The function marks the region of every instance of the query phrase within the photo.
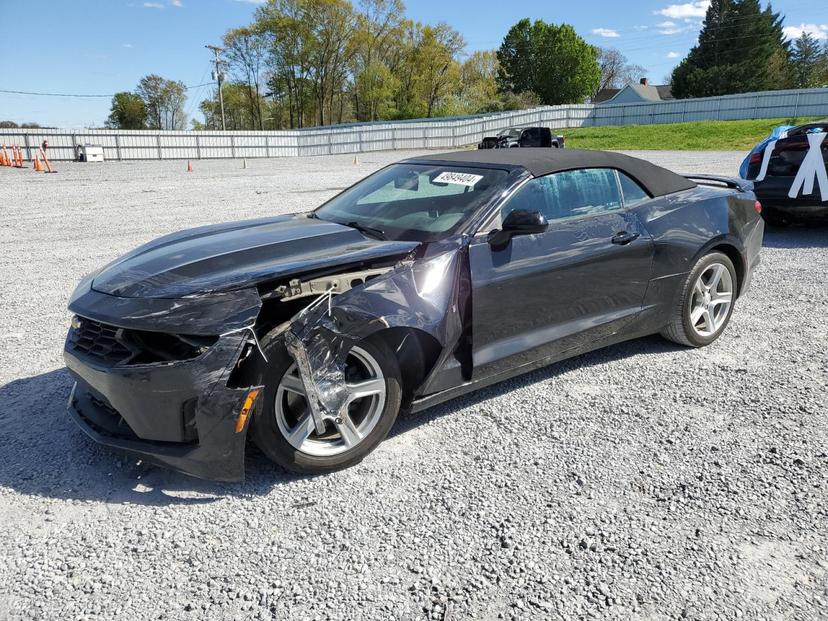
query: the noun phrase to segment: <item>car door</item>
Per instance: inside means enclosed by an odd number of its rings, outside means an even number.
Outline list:
[[[540,132],[538,128],[528,128],[523,131],[518,144],[522,147],[540,147]]]
[[[610,169],[585,169],[558,173],[529,180],[502,205],[489,226],[479,232],[469,247],[472,296],[473,360],[476,378],[494,375],[516,365],[565,352],[605,338],[620,330],[640,311],[652,269],[653,243],[636,215],[624,207],[617,172]],[[504,247],[493,247],[487,240],[487,232],[499,227],[499,222],[514,209],[541,211],[550,223],[546,232],[513,237]]]

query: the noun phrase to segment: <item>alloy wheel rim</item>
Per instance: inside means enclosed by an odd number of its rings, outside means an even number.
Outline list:
[[[694,284],[690,301],[690,323],[693,329],[699,336],[708,337],[715,335],[721,330],[729,314],[733,298],[733,279],[730,272],[726,266],[720,263],[712,263],[703,270]]]
[[[346,365],[346,386],[349,403],[344,413],[336,421],[327,419],[325,434],[317,433],[308,405],[303,384],[295,363],[290,366],[281,379],[275,395],[274,412],[278,428],[289,444],[302,453],[318,457],[327,457],[337,455],[352,449],[362,442],[374,429],[382,416],[386,398],[386,383],[380,364],[365,350],[356,345],[349,353]]]

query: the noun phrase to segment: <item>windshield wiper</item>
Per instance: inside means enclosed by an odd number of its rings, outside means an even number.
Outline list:
[[[363,225],[355,221],[350,221],[344,225],[355,229],[363,233],[376,238],[380,240],[387,240],[386,235],[384,231],[378,228]]]

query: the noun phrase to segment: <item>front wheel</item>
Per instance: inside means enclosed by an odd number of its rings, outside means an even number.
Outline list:
[[[736,294],[737,276],[732,262],[725,254],[718,252],[711,252],[700,259],[691,271],[683,287],[677,306],[673,309],[670,323],[661,332],[663,337],[680,344],[693,347],[700,347],[708,345],[717,339],[724,330],[730,319]]]
[[[272,460],[286,469],[301,473],[318,474],[341,469],[358,463],[386,437],[396,419],[401,404],[401,383],[399,366],[395,357],[381,341],[367,340],[360,342],[351,349],[346,360],[345,378],[351,400],[346,410],[336,420],[326,420],[324,433],[318,433],[311,416],[303,384],[296,365],[280,340],[270,348],[261,408],[253,423],[253,438],[259,448]]]

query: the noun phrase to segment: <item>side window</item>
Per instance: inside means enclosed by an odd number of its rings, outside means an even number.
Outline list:
[[[581,169],[551,174],[530,180],[501,207],[501,221],[514,209],[540,210],[549,221],[599,214],[620,209],[622,204],[614,169]]]
[[[643,188],[635,181],[625,174],[619,171],[618,175],[623,195],[624,203],[626,207],[630,207],[638,205],[650,199],[651,198]]]
[[[539,130],[536,128],[527,128],[523,133],[521,139],[525,146],[534,147],[539,146]]]

